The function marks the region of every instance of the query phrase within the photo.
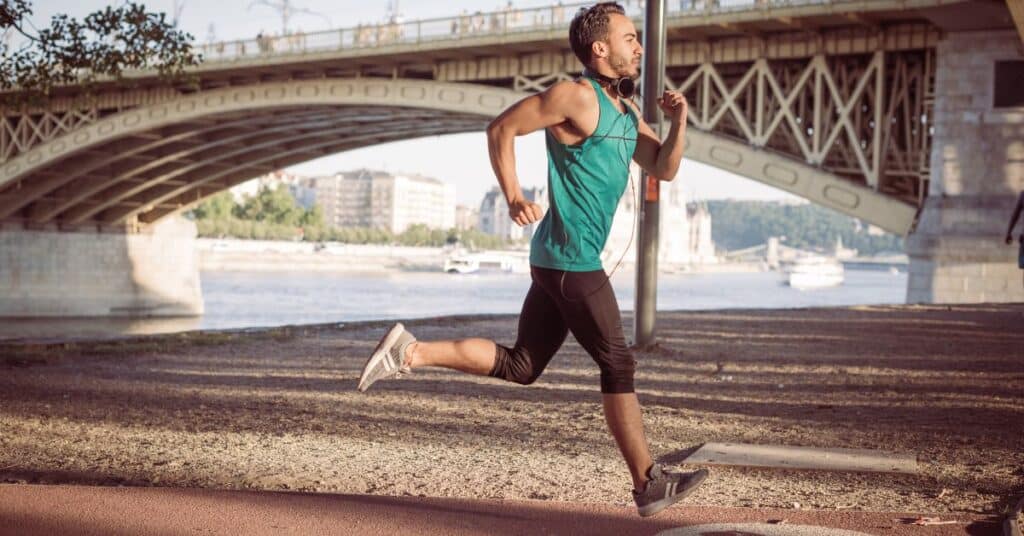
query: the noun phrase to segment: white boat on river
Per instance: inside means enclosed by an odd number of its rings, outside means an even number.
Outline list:
[[[793,288],[802,290],[832,287],[842,284],[845,278],[845,272],[843,266],[837,259],[817,255],[813,256],[798,257],[784,272],[786,284]]]
[[[452,253],[445,257],[443,269],[446,273],[461,274],[467,274],[482,271],[521,273],[529,273],[529,267],[528,252],[510,251],[497,251],[467,252],[462,251]]]

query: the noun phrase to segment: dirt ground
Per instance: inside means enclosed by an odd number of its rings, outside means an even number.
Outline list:
[[[379,383],[364,395],[354,391],[362,364],[389,323],[370,322],[239,332],[194,333],[105,342],[52,344],[6,343],[0,346],[0,482],[65,483],[311,491],[474,498],[534,499],[629,504],[629,476],[602,418],[597,367],[571,338],[537,383],[528,387],[437,369],[418,370],[407,378]],[[659,348],[638,354],[637,385],[652,451],[665,462],[677,464],[689,449],[709,441],[888,450],[916,454],[923,469],[919,475],[860,474],[715,467],[708,482],[690,501],[703,505],[999,514],[1024,495],[1024,304],[963,306],[884,306],[852,308],[659,313]],[[488,336],[508,345],[515,339],[515,316],[443,318],[405,322],[420,339]]]

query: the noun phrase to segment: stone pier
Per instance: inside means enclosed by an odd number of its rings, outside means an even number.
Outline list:
[[[1008,247],[1004,242],[1005,229],[1018,193],[1024,188],[1024,107],[996,106],[995,97],[995,63],[1005,61],[1024,61],[1021,39],[1014,31],[949,32],[937,48],[935,111],[929,190],[916,230],[907,240],[910,268],[907,303],[1024,302],[1024,277],[1017,267],[1017,244]]]
[[[193,222],[172,216],[138,233],[110,232],[72,232],[52,230],[29,230],[7,226],[0,229],[0,317],[194,316],[204,313],[195,243],[196,229]]]

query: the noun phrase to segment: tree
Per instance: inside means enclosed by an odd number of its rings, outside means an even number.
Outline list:
[[[410,226],[396,238],[401,245],[410,246],[424,246],[430,244],[431,233],[430,229],[424,224],[415,224]]]
[[[301,217],[300,222],[303,227],[324,227],[324,218],[322,209],[319,204],[314,204],[312,208],[306,211]]]
[[[26,105],[50,96],[55,87],[63,85],[81,85],[89,92],[97,82],[105,78],[120,80],[125,70],[140,69],[156,69],[161,77],[182,81],[186,68],[198,65],[202,58],[192,52],[192,35],[175,29],[163,13],[150,13],[140,4],[128,2],[118,7],[109,6],[86,16],[82,21],[63,15],[53,16],[49,27],[34,32],[28,28],[32,10],[30,0],[0,0],[0,30],[19,34],[23,43],[15,50],[4,41],[0,45],[0,91],[20,90],[0,96],[0,106]]]
[[[709,201],[708,206],[712,219],[712,239],[719,248],[727,250],[741,249],[765,243],[769,237],[786,237],[786,245],[802,249],[831,250],[839,237],[845,246],[858,250],[860,254],[868,255],[889,251],[901,251],[903,247],[902,238],[888,233],[873,235],[853,218],[826,208],[810,204],[797,205],[752,201]]]
[[[244,219],[296,226],[300,225],[305,212],[303,208],[298,205],[285,186],[276,188],[262,187],[255,196],[247,197],[240,209],[239,217]]]
[[[208,198],[192,209],[192,215],[196,220],[215,219],[224,219],[232,217],[235,204],[232,194],[225,190]]]

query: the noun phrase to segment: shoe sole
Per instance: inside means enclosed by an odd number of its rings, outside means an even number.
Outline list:
[[[369,372],[387,356],[390,349],[404,331],[404,327],[401,323],[397,323],[381,340],[364,366],[357,389],[361,392],[365,392],[372,384],[365,384]]]
[[[702,469],[695,473],[693,477],[687,481],[687,487],[674,495],[647,505],[643,507],[638,507],[638,512],[641,517],[648,517],[658,513],[675,503],[685,498],[698,488],[708,475],[708,471]]]

